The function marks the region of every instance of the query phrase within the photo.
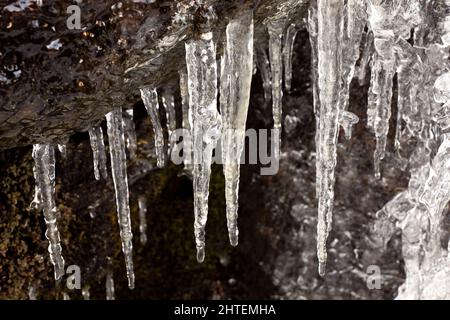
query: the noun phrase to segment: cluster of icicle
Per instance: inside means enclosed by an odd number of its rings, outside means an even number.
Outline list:
[[[395,144],[399,159],[409,164],[411,179],[409,189],[398,195],[379,212],[382,238],[389,239],[388,221],[398,220],[403,231],[404,255],[408,276],[404,291],[417,298],[425,272],[430,269],[419,257],[430,247],[429,266],[442,257],[441,246],[432,242],[440,241],[440,229],[444,208],[450,198],[450,116],[450,77],[448,62],[448,48],[450,40],[450,17],[444,15],[450,8],[450,1],[400,0],[319,0],[311,1],[306,22],[312,49],[312,77],[314,88],[314,112],[316,119],[316,189],[318,201],[317,250],[320,274],[325,275],[327,256],[326,243],[332,224],[338,135],[341,126],[348,140],[353,127],[360,119],[348,110],[350,85],[355,76],[363,83],[370,65],[371,75],[368,106],[368,126],[375,136],[374,172],[377,177],[381,177],[380,164],[385,155],[391,110],[394,76],[397,75],[398,95],[398,108]],[[227,25],[219,74],[214,34],[208,29],[185,44],[187,68],[180,71],[183,128],[191,134],[192,140],[185,141],[185,171],[193,178],[194,200],[194,229],[198,261],[203,262],[205,255],[205,227],[207,223],[209,184],[213,151],[220,139],[222,145],[223,169],[225,179],[226,213],[230,244],[238,245],[238,214],[239,162],[243,149],[251,83],[255,65],[260,69],[267,101],[272,98],[274,125],[279,137],[271,143],[279,144],[282,114],[283,78],[283,62],[285,90],[291,90],[293,46],[301,21],[292,21],[289,15],[280,15],[265,22],[269,35],[268,56],[264,45],[253,46],[253,14],[252,10],[242,13]],[[106,115],[113,178],[116,195],[117,212],[130,289],[134,287],[131,226],[125,148],[133,158],[137,147],[132,111],[118,108]],[[57,213],[54,197],[54,147],[47,145],[34,145],[36,187],[35,204],[42,208],[48,228],[47,235],[51,260],[55,267],[55,279],[61,277],[64,266],[56,221]],[[140,93],[153,127],[158,168],[166,164],[166,150],[163,131],[159,116],[159,96],[157,88],[143,87]],[[94,159],[94,178],[107,177],[107,163],[101,126],[89,130]],[[177,127],[173,91],[161,90],[161,100],[167,114],[168,148],[169,155],[174,141],[171,135]],[[139,198],[141,242],[146,243],[146,200]],[[417,140],[417,147],[408,160],[401,158],[402,145],[412,139]],[[292,0],[291,6],[294,11],[308,1]],[[109,297],[113,296],[112,277],[109,273]],[[440,21],[431,18],[439,15]],[[220,89],[220,101],[216,98]]]

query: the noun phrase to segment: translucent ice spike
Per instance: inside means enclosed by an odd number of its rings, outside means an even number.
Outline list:
[[[159,117],[159,106],[158,95],[156,89],[148,88],[143,88],[140,90],[142,99],[148,114],[152,122],[155,139],[155,146],[157,157],[157,166],[160,168],[164,167],[165,163],[164,144],[164,138],[163,131]]]
[[[230,243],[235,247],[238,243],[238,228],[237,224],[238,210],[238,197],[240,170],[240,161],[245,141],[245,131],[253,70],[253,13],[250,11],[231,21],[226,28],[226,36],[225,51],[222,59],[220,89],[220,107],[222,118],[222,152],[223,168],[225,179],[225,189],[226,201],[227,221]]]
[[[207,220],[208,209],[209,183],[211,171],[212,153],[221,134],[221,119],[217,109],[217,74],[216,51],[211,32],[201,34],[199,39],[191,40],[186,43],[186,62],[188,71],[189,103],[192,123],[194,162],[193,172],[194,200],[194,215],[195,219],[194,226],[197,254],[197,261],[202,262],[205,256],[205,228]]]
[[[133,266],[132,251],[133,247],[132,242],[132,235],[130,214],[129,201],[129,196],[127,171],[125,145],[125,141],[122,114],[121,108],[110,112],[106,116],[109,142],[109,146],[111,161],[111,170],[115,189],[117,213],[121,239],[122,243],[122,250],[124,254],[129,288],[133,290],[135,278]]]
[[[336,150],[337,144],[339,120],[339,101],[341,60],[342,16],[344,5],[344,0],[318,0],[317,4],[318,28],[318,76],[320,107],[319,114],[318,152],[316,184],[318,182],[318,214],[317,237],[317,251],[319,263],[319,274],[324,276],[327,258],[326,244],[328,235],[331,228],[334,197],[335,170],[337,158]]]
[[[40,205],[43,211],[45,221],[47,228],[45,235],[49,241],[49,245],[48,249],[51,261],[54,267],[54,274],[55,280],[59,280],[65,273],[64,266],[64,260],[61,253],[62,250],[60,240],[60,236],[57,224],[57,220],[59,213],[55,201],[55,158],[54,147],[49,144],[35,144],[33,147],[33,153],[32,153],[35,163],[36,192],[39,196],[40,200]]]
[[[106,180],[108,176],[107,169],[107,161],[104,143],[103,134],[102,128],[99,126],[89,129],[90,142],[93,153],[94,171],[94,175],[96,180],[100,180],[100,174]]]

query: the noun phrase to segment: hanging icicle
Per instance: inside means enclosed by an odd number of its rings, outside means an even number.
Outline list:
[[[106,115],[107,124],[108,130],[109,146],[111,161],[111,170],[115,189],[117,213],[122,243],[122,250],[124,254],[129,288],[133,290],[135,281],[133,268],[132,251],[133,247],[132,242],[132,234],[130,217],[129,198],[125,147],[125,143],[122,113],[122,109],[116,109]]]
[[[283,51],[284,64],[285,76],[285,88],[288,92],[291,91],[292,73],[292,62],[295,39],[299,30],[295,24],[291,23],[288,27],[285,36]]]
[[[128,109],[124,111],[123,116],[123,124],[126,143],[127,148],[129,153],[130,159],[134,159],[136,155],[137,145],[137,141],[135,129],[134,118],[134,114],[133,109]]]
[[[279,21],[271,21],[267,24],[269,36],[269,51],[271,71],[272,87],[272,99],[274,126],[274,130],[281,132],[282,110],[283,95],[282,80],[283,69],[282,50],[282,41],[285,24],[285,20]],[[272,143],[277,143],[277,146],[281,146],[280,140],[276,141],[272,141]],[[277,135],[281,138],[280,134]]]
[[[160,168],[164,167],[165,163],[164,144],[164,138],[163,131],[159,117],[159,106],[158,95],[156,89],[146,88],[142,88],[140,91],[143,102],[149,116],[151,120],[153,128],[155,142],[155,146],[157,158],[157,166]]]
[[[168,137],[168,154],[170,155],[172,151],[173,146],[172,145],[174,141],[172,141],[173,137],[172,135],[174,131],[175,131],[177,127],[176,122],[176,117],[175,106],[174,95],[172,91],[170,90],[163,90],[161,97],[162,97],[162,102],[166,112],[167,125]]]
[[[192,179],[192,172],[193,168],[192,163],[193,159],[192,148],[192,131],[190,123],[193,121],[190,119],[189,106],[188,78],[187,71],[183,70],[179,72],[180,78],[180,90],[182,101],[182,127],[184,131],[183,138],[183,153],[184,173],[188,175]]]
[[[142,195],[138,197],[139,217],[140,242],[144,246],[147,242],[147,223],[146,219],[147,209],[147,200],[145,196]]]
[[[103,135],[103,129],[100,126],[89,129],[90,142],[93,153],[94,175],[96,180],[100,180],[100,173],[103,179],[107,179],[108,175],[107,170],[107,161],[105,149]]]
[[[264,98],[267,103],[271,100],[272,96],[272,78],[270,68],[270,62],[265,47],[258,45],[257,44],[255,49],[256,63],[258,69],[259,69],[263,83],[264,93]]]
[[[188,72],[189,104],[192,122],[194,162],[193,175],[194,179],[193,183],[194,187],[194,211],[195,220],[194,225],[197,253],[197,261],[203,262],[205,255],[205,228],[207,220],[208,209],[209,183],[211,171],[212,153],[220,136],[221,130],[221,119],[217,109],[217,75],[216,52],[215,45],[212,38],[212,32],[202,33],[199,39],[191,40],[186,43],[186,60]]]
[[[62,250],[59,231],[57,225],[57,220],[59,212],[55,202],[55,158],[54,147],[49,144],[35,144],[33,147],[33,151],[32,155],[35,163],[35,171],[36,187],[35,196],[40,200],[37,200],[38,206],[42,208],[47,229],[45,235],[49,242],[48,250],[50,255],[50,259],[54,267],[54,274],[55,280],[59,280],[65,273],[64,266],[64,260],[61,253]]]
[[[317,141],[317,173],[316,184],[318,184],[318,213],[317,236],[317,246],[319,265],[319,274],[323,276],[325,272],[327,257],[326,245],[328,236],[331,229],[334,197],[335,170],[337,158],[336,150],[338,137],[339,115],[339,102],[341,62],[341,55],[342,51],[341,44],[342,33],[341,24],[344,5],[344,0],[317,0],[318,26],[317,32],[318,52],[318,72],[319,98],[320,102],[319,109],[319,119]]]
[[[238,208],[238,197],[240,170],[240,161],[245,141],[245,131],[253,71],[253,12],[247,12],[240,17],[230,21],[226,29],[226,40],[224,54],[222,58],[220,89],[220,106],[222,118],[222,150],[223,168],[225,179],[225,186],[227,221],[229,236],[231,245],[236,246],[238,243],[238,228],[237,224]]]

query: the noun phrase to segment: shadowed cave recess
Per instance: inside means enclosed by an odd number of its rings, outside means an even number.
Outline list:
[[[0,2],[0,299],[450,299],[449,217],[447,204],[450,199],[450,99],[450,2],[446,0],[381,1],[377,0],[217,0],[53,1],[24,0]],[[79,288],[68,288],[72,268],[80,270]],[[266,169],[273,163],[275,172]]]

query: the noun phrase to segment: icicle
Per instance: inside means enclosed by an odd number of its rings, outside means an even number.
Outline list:
[[[180,76],[180,89],[182,101],[182,128],[186,131],[183,137],[183,155],[184,171],[188,176],[192,178],[192,172],[193,168],[192,163],[193,159],[192,152],[192,132],[190,124],[193,121],[190,119],[189,108],[189,101],[188,82],[188,78],[187,71],[184,70],[179,72]]]
[[[291,91],[292,73],[292,62],[293,50],[296,36],[299,30],[295,24],[290,24],[286,32],[284,45],[283,50],[284,63],[285,77],[285,88],[287,91]]]
[[[162,102],[164,107],[166,111],[167,127],[169,140],[168,138],[168,154],[170,155],[172,150],[171,143],[172,134],[176,129],[177,128],[176,123],[176,118],[175,105],[174,96],[173,92],[172,92],[168,90],[163,90],[162,97]]]
[[[339,121],[339,99],[341,63],[341,23],[344,0],[318,0],[317,4],[318,8],[318,77],[320,104],[317,161],[317,174],[316,183],[319,184],[318,205],[317,246],[319,265],[319,274],[324,276],[327,258],[326,245],[328,234],[331,229],[334,194],[335,170],[337,158],[336,151]]]
[[[115,293],[114,280],[112,271],[108,271],[107,273],[106,280],[106,286],[105,284],[106,290],[106,300],[115,300]]]
[[[90,300],[90,287],[88,286],[84,286],[82,289],[82,294],[83,300]]]
[[[89,129],[90,142],[93,153],[94,169],[94,175],[96,180],[100,180],[100,174],[106,180],[108,176],[107,169],[107,161],[104,143],[103,134],[102,128],[99,126]]]
[[[115,189],[118,220],[120,230],[120,234],[122,242],[122,250],[124,254],[129,288],[134,289],[134,276],[132,256],[132,235],[129,204],[129,196],[127,174],[125,146],[125,142],[122,115],[122,110],[118,109],[111,112],[106,115],[111,163],[111,170]]]
[[[208,209],[209,183],[211,171],[212,153],[220,136],[221,130],[221,121],[220,116],[217,110],[217,75],[216,54],[215,45],[213,41],[211,32],[207,32],[202,34],[200,39],[193,40],[186,43],[186,60],[188,72],[189,101],[190,111],[192,121],[191,125],[193,133],[194,167],[193,173],[194,179],[193,183],[194,187],[194,211],[195,220],[194,225],[197,253],[197,259],[200,263],[204,260],[205,252],[205,228],[207,219]]]
[[[36,191],[38,194],[40,204],[42,208],[47,229],[45,235],[49,241],[49,245],[48,249],[51,261],[54,266],[54,275],[56,280],[58,280],[65,274],[64,265],[64,260],[61,254],[62,249],[60,242],[60,236],[57,225],[57,220],[59,213],[55,203],[55,158],[54,147],[49,144],[35,144],[33,147],[33,156],[35,163]]]
[[[369,30],[365,33],[364,33],[362,42],[364,43],[363,48],[358,71],[358,77],[359,85],[363,87],[366,77],[367,71],[369,67],[370,60],[374,50],[373,45],[374,41],[373,37],[373,33]]]
[[[149,114],[153,127],[157,160],[157,166],[160,168],[164,167],[165,163],[164,144],[164,137],[162,128],[159,117],[159,106],[158,95],[156,89],[144,88],[140,90],[142,99],[148,114]]]
[[[139,196],[138,198],[139,216],[139,220],[140,240],[141,244],[145,245],[147,241],[147,233],[146,235],[147,229],[146,215],[147,213],[147,200],[145,196]]]
[[[257,45],[255,50],[256,52],[256,63],[258,68],[260,72],[263,83],[264,93],[265,102],[269,102],[272,96],[272,86],[271,82],[272,82],[270,67],[270,63],[266,52],[266,48]]]
[[[394,34],[392,30],[389,30],[389,25],[386,21],[393,13],[388,12],[391,4],[386,3],[384,8],[382,5],[376,5],[371,2],[369,8],[369,18],[370,26],[374,35],[375,52],[372,59],[372,72],[368,103],[368,125],[375,134],[376,140],[376,149],[374,155],[374,171],[377,178],[381,178],[380,165],[380,161],[384,158],[391,114],[391,107],[393,78],[395,73],[396,65],[394,51],[393,47],[394,43]]]
[[[356,64],[360,55],[360,45],[366,21],[366,5],[365,1],[357,0],[348,0],[345,8],[343,19],[342,41],[341,48],[342,46],[341,61],[341,72],[342,84],[340,94],[340,104],[339,108],[342,110],[348,110],[350,88],[351,82],[354,76]]]
[[[123,124],[125,137],[126,141],[126,145],[129,152],[130,158],[130,159],[134,159],[136,154],[137,146],[137,141],[135,129],[133,109],[127,109],[123,114]]]
[[[235,247],[238,243],[238,228],[237,224],[238,208],[238,197],[240,170],[240,161],[245,141],[245,131],[250,94],[253,66],[253,12],[248,12],[230,22],[226,29],[226,41],[224,53],[222,58],[220,88],[220,106],[222,118],[222,154],[223,168],[225,179],[225,191],[226,199],[227,221],[230,243]]]
[[[281,131],[282,109],[283,92],[282,87],[282,72],[283,68],[282,57],[282,40],[285,23],[284,21],[271,21],[268,23],[269,41],[269,50],[272,84],[272,101],[273,109],[274,129]],[[278,140],[278,146],[282,145]]]

